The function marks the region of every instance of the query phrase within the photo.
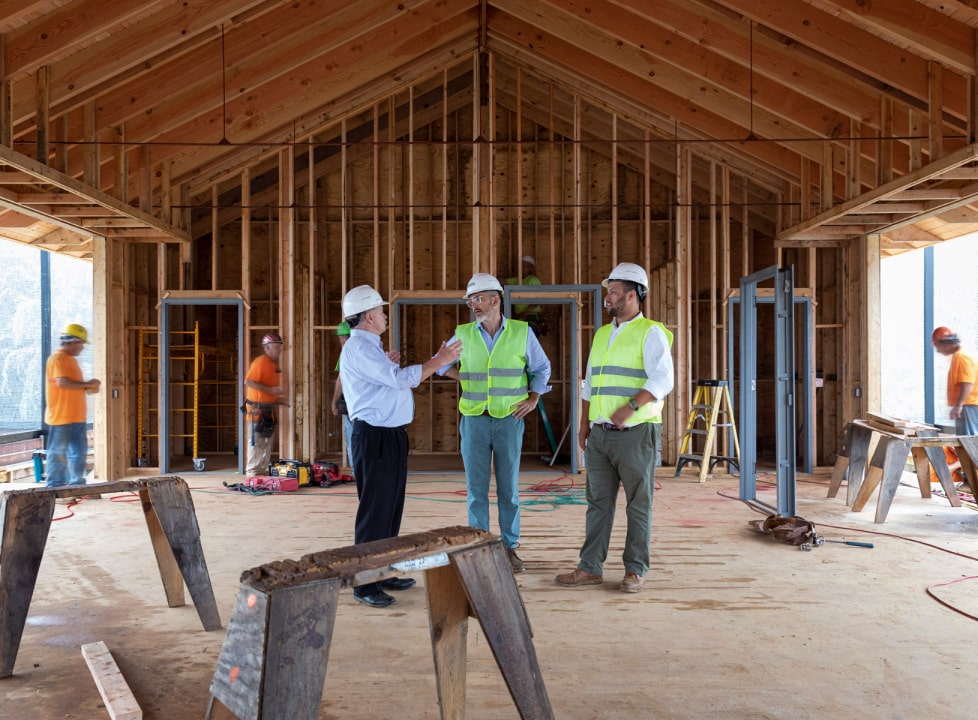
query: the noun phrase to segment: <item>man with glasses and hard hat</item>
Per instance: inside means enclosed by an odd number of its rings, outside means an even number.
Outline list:
[[[406,427],[413,419],[414,401],[412,390],[442,366],[457,361],[463,343],[442,344],[437,354],[422,364],[400,367],[400,352],[385,353],[380,339],[388,325],[383,306],[387,305],[378,292],[367,284],[349,290],[342,302],[343,314],[351,330],[350,337],[342,348],[340,360],[340,378],[350,417],[353,421],[352,446],[352,463],[359,501],[355,527],[355,544],[398,536],[406,493],[408,442]],[[385,590],[405,590],[416,584],[413,578],[397,577],[353,588],[357,602],[373,607],[387,607],[396,601]]]
[[[245,378],[246,396],[245,407],[250,423],[246,476],[267,475],[270,461],[274,433],[277,426],[276,406],[280,405],[288,407],[289,403],[281,387],[281,372],[279,361],[283,346],[283,338],[277,333],[273,332],[265,335],[262,341],[263,353],[252,361]]]
[[[619,486],[625,491],[627,526],[623,556],[625,573],[618,589],[631,594],[642,590],[649,565],[654,474],[664,398],[674,387],[674,374],[671,350],[673,334],[660,323],[643,317],[640,305],[649,290],[647,271],[633,263],[620,263],[602,283],[607,290],[604,305],[613,322],[600,327],[594,335],[582,392],[582,419],[578,440],[585,453],[587,471],[586,486],[586,534],[577,569],[555,577],[556,584],[569,587],[602,584],[603,565],[607,557]]]
[[[941,326],[935,329],[932,334],[932,344],[938,353],[951,358],[947,379],[947,401],[950,408],[950,416],[955,422],[955,435],[978,435],[978,361],[971,355],[963,350],[959,336],[949,328]]]
[[[73,323],[67,326],[60,337],[60,348],[50,355],[46,364],[46,404],[45,423],[49,426],[46,453],[46,486],[51,487],[86,484],[86,463],[88,450],[86,393],[98,393],[101,381],[93,378],[86,381],[76,359],[88,342],[88,333],[86,327]]]
[[[462,392],[459,399],[461,448],[467,483],[468,522],[470,526],[489,531],[489,491],[491,468],[495,468],[497,499],[500,534],[514,573],[525,572],[524,562],[516,553],[520,540],[519,470],[524,430],[524,418],[536,408],[540,395],[548,391],[552,365],[527,322],[504,318],[501,309],[503,288],[493,274],[477,273],[468,282],[465,298],[475,317],[475,321],[458,327],[449,342],[461,339],[463,348],[459,364],[440,368],[438,373],[460,380]]]

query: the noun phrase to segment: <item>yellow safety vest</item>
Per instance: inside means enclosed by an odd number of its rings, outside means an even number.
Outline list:
[[[526,365],[526,349],[528,334],[528,323],[508,318],[490,353],[478,323],[471,323],[457,327],[456,338],[462,340],[463,348],[459,369],[462,392],[459,402],[459,408],[462,415],[473,416],[481,415],[488,407],[490,415],[499,418],[510,416],[514,405],[528,397]]]
[[[589,409],[589,420],[593,422],[601,417],[608,419],[643,387],[648,378],[645,369],[643,350],[646,337],[653,327],[659,327],[666,335],[670,348],[673,341],[673,334],[660,322],[640,317],[628,323],[608,346],[613,326],[609,324],[602,326],[595,334],[589,359],[591,370],[591,393]],[[629,420],[629,424],[661,423],[662,399],[641,406]]]

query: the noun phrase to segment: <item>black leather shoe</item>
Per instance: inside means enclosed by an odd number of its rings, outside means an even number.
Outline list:
[[[395,603],[395,598],[380,590],[378,590],[370,594],[362,596],[354,595],[354,599],[358,602],[372,607],[383,608]]]
[[[394,591],[399,591],[406,590],[414,586],[416,583],[415,579],[406,577],[396,577],[384,580],[379,583],[380,587],[385,590]]]

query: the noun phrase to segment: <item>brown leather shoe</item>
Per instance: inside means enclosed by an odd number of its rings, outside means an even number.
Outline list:
[[[511,568],[514,574],[519,574],[525,572],[525,563],[517,554],[515,549],[509,549],[507,552]]]
[[[634,573],[626,573],[621,583],[620,588],[622,592],[631,593],[638,593],[644,586],[645,582],[645,578]]]
[[[589,573],[576,568],[573,572],[562,574],[555,577],[555,582],[560,585],[570,587],[602,584],[603,580],[603,576]]]

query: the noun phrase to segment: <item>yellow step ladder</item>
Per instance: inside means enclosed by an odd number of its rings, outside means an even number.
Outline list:
[[[728,389],[728,382],[724,380],[698,380],[696,389],[686,429],[681,443],[679,459],[676,468],[675,476],[679,476],[682,469],[688,463],[696,463],[700,465],[699,482],[705,482],[708,474],[712,472],[717,463],[727,463],[729,471],[739,470],[739,442]],[[716,428],[730,428],[735,456],[713,455],[712,450],[716,440]],[[705,436],[703,448],[698,452],[693,449],[693,438],[698,435]],[[718,422],[721,415],[725,416],[725,422]]]

